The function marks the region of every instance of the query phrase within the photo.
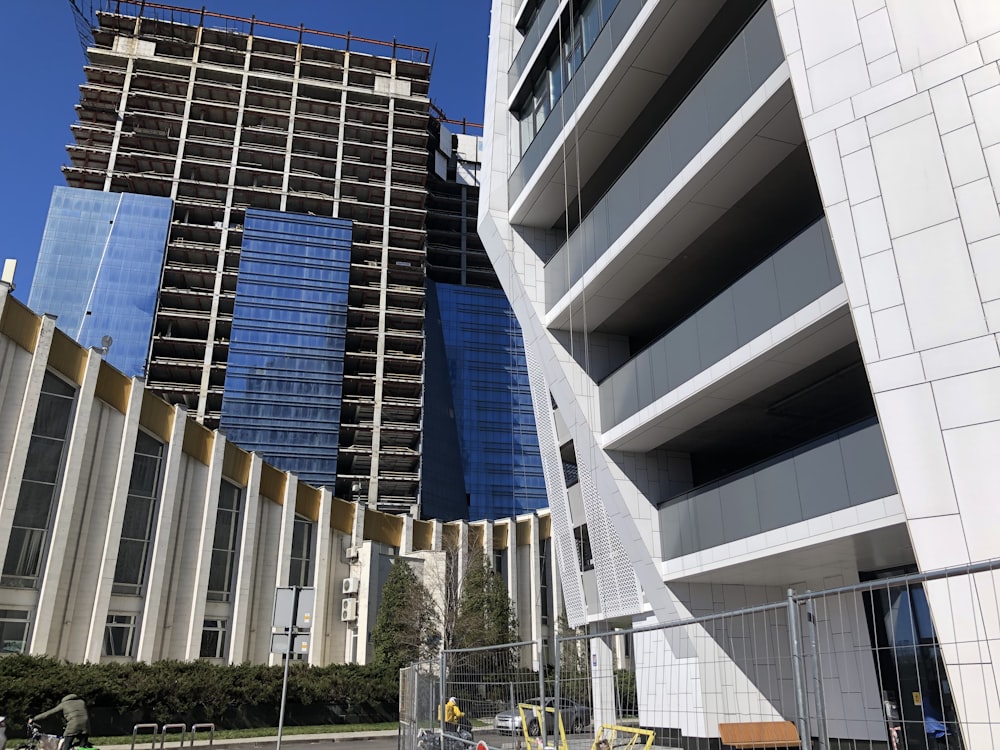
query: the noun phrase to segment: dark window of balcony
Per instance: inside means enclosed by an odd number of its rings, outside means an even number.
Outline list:
[[[574,536],[576,544],[577,552],[582,572],[594,569],[593,555],[590,542],[587,524],[582,525],[574,528]]]

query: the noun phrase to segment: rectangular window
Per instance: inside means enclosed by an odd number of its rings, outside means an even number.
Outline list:
[[[289,585],[307,587],[312,585],[312,559],[314,524],[308,519],[297,517],[294,522],[289,577]]]
[[[103,656],[128,657],[134,656],[133,646],[134,647],[136,631],[136,616],[131,614],[109,614],[106,623],[103,652]]]
[[[222,659],[226,657],[227,625],[227,620],[222,618],[204,619],[200,651],[200,658],[209,658]]]
[[[18,610],[0,609],[0,654],[13,653],[23,653],[26,647],[29,623],[27,610]]]
[[[146,580],[150,549],[155,531],[155,516],[161,491],[164,444],[141,430],[137,438],[129,489],[113,586],[113,594],[140,595]]]
[[[210,568],[207,599],[211,601],[229,601],[234,583],[237,554],[237,547],[240,524],[241,488],[223,479],[221,484]]]
[[[13,520],[8,548],[4,563],[0,585],[25,588],[36,588],[42,568],[50,522],[61,484],[63,459],[75,401],[75,389],[51,372],[46,372],[44,376]]]

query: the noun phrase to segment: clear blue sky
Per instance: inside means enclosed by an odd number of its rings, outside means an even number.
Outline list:
[[[5,75],[0,137],[5,172],[0,190],[0,258],[17,258],[16,297],[26,302],[52,188],[65,183],[59,168],[68,161],[64,147],[69,143],[84,59],[69,0],[19,0],[4,4],[5,39],[0,47],[0,59]],[[163,4],[210,10],[227,14],[360,36],[431,48],[434,59],[430,97],[452,119],[481,123],[483,115],[490,0],[157,0]],[[90,6],[90,0],[82,0],[81,5]]]

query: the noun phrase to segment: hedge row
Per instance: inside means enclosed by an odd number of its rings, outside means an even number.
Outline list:
[[[87,702],[91,716],[91,730],[94,735],[130,733],[135,722],[177,723],[214,722],[219,729],[276,725],[282,688],[282,668],[257,665],[224,666],[203,662],[160,661],[153,664],[135,663],[70,664],[46,657],[11,655],[0,658],[0,715],[6,714],[15,737],[22,731],[24,718],[56,705],[67,693],[76,693]],[[367,665],[337,665],[314,667],[293,663],[290,669],[286,723],[293,725],[390,721],[398,718],[398,671]],[[57,717],[47,730],[59,730]]]

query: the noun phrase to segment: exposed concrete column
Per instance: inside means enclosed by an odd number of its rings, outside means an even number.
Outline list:
[[[345,50],[341,84],[340,105],[340,115],[338,127],[337,154],[335,169],[335,180],[333,200],[333,217],[340,217],[339,209],[342,191],[342,180],[344,157],[344,152],[347,100],[347,89],[349,85],[349,74],[351,53]]]
[[[289,472],[285,472],[285,484],[282,502],[281,520],[275,586],[284,587],[289,585],[290,558],[293,538],[298,482],[297,476]]]
[[[328,621],[328,606],[332,598],[331,585],[337,580],[333,573],[331,546],[333,542],[331,523],[333,494],[329,488],[323,487],[321,491],[318,517],[315,524],[316,536],[313,583],[315,594],[310,651],[308,658],[309,665],[322,666],[327,663],[326,656],[327,631],[331,630],[333,623]]]
[[[458,583],[460,588],[463,582],[469,566],[469,537],[468,524],[460,521],[458,523],[459,539],[456,554],[458,577]]]
[[[387,295],[389,260],[389,234],[392,191],[392,156],[395,100],[391,87],[388,95],[388,110],[386,144],[385,179],[383,200],[382,241],[380,271],[379,307],[376,351],[375,389],[374,398],[371,457],[371,462],[368,491],[368,502],[377,509],[379,487],[378,482],[380,461],[382,412],[384,387],[386,338],[388,307]],[[395,79],[396,59],[392,58],[391,75]]]
[[[365,515],[367,508],[366,503],[354,502],[355,510],[352,526],[351,539],[351,547],[360,548],[364,540],[364,533]]]
[[[438,520],[434,520],[433,522],[431,545],[431,549],[435,551],[439,551],[443,550],[443,523]]]
[[[301,70],[302,51],[303,45],[300,31],[300,36],[296,51],[296,55],[292,83],[290,107],[288,115],[288,122],[283,165],[282,185],[279,210],[287,212],[287,202],[288,198],[295,126],[295,120],[297,108],[297,100]]]
[[[239,556],[233,595],[233,608],[230,632],[228,663],[239,664],[249,659],[248,645],[255,621],[259,622],[264,619],[269,623],[271,614],[265,614],[263,602],[254,602],[254,577],[259,545],[258,521],[260,513],[260,481],[263,459],[256,453],[252,453],[248,482],[245,492],[245,501],[242,511],[242,521],[240,533]],[[258,616],[254,617],[255,609]]]
[[[20,404],[20,409],[3,487],[3,493],[0,497],[0,566],[6,558],[19,493],[42,385],[47,365],[56,320],[54,316],[43,315],[41,321],[29,370]]]
[[[517,556],[517,527],[515,518],[509,518],[500,522],[507,526],[507,569],[506,582],[508,593],[510,597],[513,611],[516,613],[518,609],[519,594],[517,582],[518,563]]]
[[[414,520],[412,516],[408,515],[402,515],[403,525],[399,550],[399,555],[405,555],[410,554],[413,550],[413,524]]]
[[[233,210],[234,192],[246,101],[252,50],[254,37],[249,35],[245,52],[233,145],[231,153],[222,230],[214,283],[212,304],[210,313],[197,412],[197,421],[203,422],[206,414],[212,364],[214,359],[214,347],[225,266],[226,253]]]
[[[532,649],[534,668],[541,668],[544,658],[539,641],[539,636],[542,631],[541,582],[540,549],[541,545],[539,517],[533,513],[530,518],[529,557],[529,591],[531,598],[529,605],[529,631],[528,636],[533,642]]]
[[[191,601],[184,643],[184,658],[190,660],[199,658],[209,577],[213,550],[213,544],[218,513],[218,501],[221,486],[226,437],[216,430],[213,434],[213,444],[204,491],[200,529],[196,557],[193,567],[193,578],[190,590]]]
[[[281,516],[278,538],[278,543],[274,587],[285,587],[289,586],[290,554],[294,529],[295,509],[298,483],[297,476],[285,471]],[[280,655],[271,653],[268,660],[271,665],[276,665],[281,663]]]
[[[80,538],[80,516],[82,512],[77,512],[81,474],[87,451],[87,442],[94,404],[94,395],[103,356],[94,349],[90,349],[72,423],[69,442],[66,450],[61,485],[56,504],[54,519],[48,545],[48,552],[42,573],[38,600],[46,605],[38,607],[35,614],[29,654],[51,654],[57,651],[62,629],[73,615],[52,603],[65,601],[71,572],[76,567]],[[72,535],[76,540],[72,555],[66,554]],[[56,613],[60,613],[60,623],[55,623]]]
[[[179,138],[178,150],[176,155],[170,195],[171,199],[176,200],[178,193],[190,120],[191,108],[194,96],[194,88],[196,80],[204,26],[199,26],[196,33],[196,38],[186,93]]]
[[[116,469],[114,487],[110,501],[100,562],[85,651],[85,661],[99,662],[102,652],[104,635],[120,545],[122,529],[127,503],[145,383],[140,378],[133,378],[126,410]]]
[[[485,520],[483,524],[482,552],[486,559],[491,569],[495,569],[494,540],[494,525],[492,520]]]
[[[166,622],[163,614],[167,606],[167,576],[159,574],[168,569],[168,557],[176,530],[180,503],[183,443],[188,414],[182,406],[174,406],[170,437],[165,458],[161,493],[152,545],[152,549],[141,626],[138,638],[136,660],[151,663],[159,658],[163,636],[158,624]]]
[[[111,192],[111,190],[125,117],[128,107],[128,101],[132,79],[134,74],[135,54],[134,46],[132,50],[128,55],[121,94],[115,120],[114,131],[103,189],[104,192]],[[138,34],[135,34],[135,41],[138,42]]]

